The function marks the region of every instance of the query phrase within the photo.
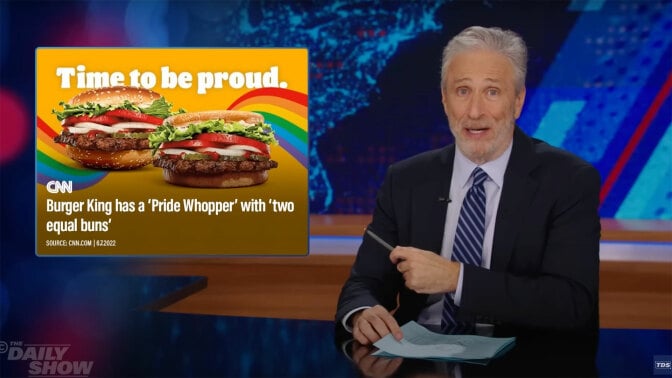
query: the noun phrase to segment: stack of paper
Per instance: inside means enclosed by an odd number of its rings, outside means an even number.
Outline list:
[[[515,345],[515,337],[509,338],[499,338],[471,335],[448,335],[435,333],[428,330],[415,322],[409,322],[401,327],[404,336],[402,340],[398,341],[390,334],[386,336],[374,344],[380,350],[372,354],[376,356],[432,359],[483,364],[487,364],[489,360],[503,354]]]

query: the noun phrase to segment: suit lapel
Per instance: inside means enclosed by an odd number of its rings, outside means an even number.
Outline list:
[[[438,172],[433,180],[430,180],[419,185],[415,188],[413,197],[416,201],[413,209],[414,215],[413,219],[417,220],[413,225],[414,229],[413,232],[414,246],[440,254],[444,232],[447,206],[449,204],[450,184],[452,173],[455,150],[454,144],[444,150],[437,161],[437,167],[432,168],[433,172]]]
[[[538,186],[538,182],[530,176],[530,172],[535,168],[538,162],[534,156],[532,142],[517,126],[514,132],[513,147],[508,165],[505,173],[503,186],[496,220],[491,265],[491,269],[497,271],[506,270],[513,251],[515,240],[521,227],[522,217],[513,215],[520,214],[528,207]]]

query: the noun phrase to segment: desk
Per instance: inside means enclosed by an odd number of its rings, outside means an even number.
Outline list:
[[[165,313],[138,309],[143,307],[139,300],[149,303],[167,294],[164,288],[170,287],[178,294],[203,282],[197,278],[155,277],[87,276],[62,287],[69,288],[59,301],[62,307],[50,307],[50,312],[44,311],[8,319],[0,339],[6,342],[23,342],[24,349],[28,344],[67,344],[68,349],[63,361],[93,361],[91,376],[182,377],[277,377],[282,376],[341,377],[360,376],[358,369],[342,351],[339,343],[335,339],[333,322],[323,321]],[[604,329],[600,332],[597,358],[586,366],[583,359],[549,358],[540,346],[519,344],[503,357],[486,366],[465,365],[461,370],[462,376],[565,376],[587,371],[602,376],[637,377],[653,375],[653,355],[672,355],[672,330],[638,330]],[[6,354],[0,354],[0,372],[3,377],[29,377],[29,360],[7,360]],[[402,362],[398,375],[436,372],[436,363],[419,360],[407,360]],[[578,343],[561,345],[569,349],[580,349],[582,345]],[[29,314],[22,308],[14,307],[12,314]],[[37,289],[34,299],[43,299]]]
[[[358,369],[342,352],[334,337],[333,322],[317,321],[196,315],[148,312],[135,314],[117,341],[114,353],[114,375],[150,376],[232,376],[239,377],[317,376],[342,377],[359,375]],[[513,357],[516,364],[530,356],[516,356],[518,345],[500,360],[495,360],[487,367],[473,365],[463,366],[462,376],[497,376],[501,373],[510,376],[569,376],[579,369],[603,376],[651,376],[654,355],[671,354],[672,331],[603,329],[600,333],[600,340],[595,367],[585,366],[585,361],[556,358],[537,359],[521,366],[511,366]],[[431,373],[436,364],[428,361],[409,360],[404,362],[398,374]],[[532,358],[543,356],[541,349],[537,349]]]

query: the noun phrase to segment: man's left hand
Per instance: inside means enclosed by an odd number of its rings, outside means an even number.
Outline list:
[[[423,294],[430,294],[452,292],[456,290],[460,268],[460,264],[456,262],[448,260],[433,252],[411,247],[395,247],[390,254],[390,259],[392,263],[396,264],[399,272],[403,274],[406,286],[410,289]]]

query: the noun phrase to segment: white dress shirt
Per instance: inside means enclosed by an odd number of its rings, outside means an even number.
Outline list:
[[[479,166],[468,159],[456,148],[450,188],[450,202],[447,209],[441,253],[444,258],[450,259],[452,255],[454,239],[462,203],[467,192],[471,186],[473,180],[471,176],[473,170],[478,166],[489,175],[484,184],[486,196],[485,231],[484,236],[481,267],[490,268],[496,214],[498,207],[504,182],[504,176],[512,148],[512,142],[502,155],[496,159]],[[430,295],[428,303],[432,303],[422,311],[418,319],[418,323],[428,325],[440,325],[443,305],[443,294]],[[458,284],[454,296],[454,303],[459,306],[461,300],[463,268],[461,264],[458,280]]]

